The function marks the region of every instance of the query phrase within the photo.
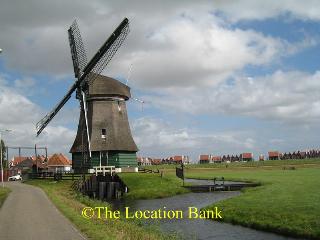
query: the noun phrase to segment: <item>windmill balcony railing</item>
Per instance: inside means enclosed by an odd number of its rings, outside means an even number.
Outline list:
[[[104,177],[106,173],[111,174],[111,176],[115,175],[113,174],[116,173],[116,169],[115,166],[97,166],[93,167],[96,177],[99,173],[101,173],[103,174]]]

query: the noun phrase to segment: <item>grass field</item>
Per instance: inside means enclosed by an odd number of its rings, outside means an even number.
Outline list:
[[[224,221],[263,230],[294,236],[320,239],[320,160],[290,160],[286,161],[268,161],[257,163],[234,163],[227,166],[222,164],[190,165],[186,168],[186,176],[192,178],[211,179],[218,176],[223,176],[228,180],[236,180],[258,182],[263,186],[245,189],[241,195],[218,203],[207,208],[217,206],[222,209]],[[90,221],[83,219],[80,214],[83,206],[98,206],[102,203],[81,196],[70,189],[71,181],[65,181],[55,184],[44,181],[37,181],[31,183],[43,188],[51,199],[66,216],[73,221],[78,228],[93,239],[156,239],[160,238],[167,239],[167,237],[159,234],[158,229],[146,229],[139,226],[139,222],[115,221],[110,222],[94,219]],[[155,166],[164,171],[163,178],[160,174],[140,173],[123,173],[119,175],[129,188],[126,198],[133,199],[161,198],[189,192],[181,186],[181,180],[175,177],[175,165],[163,166]],[[282,170],[288,166],[295,166],[296,170]]]
[[[0,209],[2,205],[10,192],[10,189],[6,188],[6,187],[4,188],[0,187]]]
[[[189,190],[185,188],[181,187],[183,182],[179,179],[171,172],[166,172],[161,179],[160,174],[140,173],[125,173],[119,174],[122,179],[129,188],[129,192],[126,196],[127,199],[142,199],[161,198],[175,195],[183,193],[189,192]]]
[[[239,168],[246,167],[268,167],[283,166],[294,165],[292,166],[298,165],[302,165],[306,167],[314,166],[315,165],[319,165],[320,167],[320,159],[294,159],[292,160],[270,160],[262,161],[240,162],[226,163],[204,164],[189,164],[185,165],[186,170],[187,169],[202,168],[234,168],[241,167]],[[143,167],[149,169],[176,169],[174,168],[178,166],[174,164],[162,164],[164,165],[160,165],[142,166]]]
[[[216,176],[224,176],[226,179],[258,182],[262,183],[262,186],[244,190],[243,194],[237,197],[223,201],[208,207],[211,208],[217,206],[223,210],[224,221],[263,230],[275,232],[293,236],[299,236],[320,239],[320,193],[319,189],[320,183],[320,168],[297,168],[297,170],[280,170],[275,167],[270,169],[227,169],[222,170],[212,169],[206,169],[202,170],[196,169],[188,169],[188,177],[211,179]]]
[[[89,220],[85,219],[81,216],[81,212],[84,207],[108,206],[107,202],[102,202],[88,198],[77,193],[71,188],[72,181],[65,181],[57,182],[42,180],[33,180],[26,183],[41,187],[51,200],[64,215],[74,223],[76,227],[90,239],[98,240],[117,239],[139,239],[141,240],[146,239],[150,240],[155,239],[171,239],[176,237],[174,236],[163,235],[156,227],[152,228],[151,226],[148,228],[140,226],[139,222],[120,220],[105,220],[94,218]]]

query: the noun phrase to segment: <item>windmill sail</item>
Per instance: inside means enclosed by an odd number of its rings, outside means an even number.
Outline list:
[[[129,21],[126,17],[116,29],[110,36],[97,52],[90,61],[87,65],[84,70],[84,75],[88,77],[87,82],[90,82],[91,85],[94,80],[103,70],[110,61],[124,41],[130,30],[129,25]],[[95,73],[93,74],[88,75],[90,74],[89,73]]]
[[[79,79],[82,75],[83,71],[87,64],[87,58],[86,53],[79,29],[76,21],[76,19],[68,30],[69,43],[70,47],[71,53],[74,69],[75,77]]]
[[[67,93],[57,105],[43,118],[36,124],[37,136],[38,136],[54,117],[64,105],[70,98],[73,92],[78,88],[82,86],[89,81],[92,82],[97,76],[106,66],[110,61],[115,54],[118,49],[121,45],[129,32],[129,21],[126,17],[110,36],[93,57],[82,71],[82,69],[86,61],[85,53],[84,49],[79,30],[76,23],[69,30],[69,38],[74,42],[70,44],[76,77],[79,77],[76,81],[71,87]],[[79,35],[80,37],[74,37]]]

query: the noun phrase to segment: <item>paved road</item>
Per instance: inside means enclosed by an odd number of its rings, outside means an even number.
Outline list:
[[[18,182],[10,182],[5,184],[12,190],[0,210],[0,239],[7,240],[38,240],[42,239],[51,240],[82,240],[87,239],[80,234],[80,233],[56,208],[41,189],[25,184]]]

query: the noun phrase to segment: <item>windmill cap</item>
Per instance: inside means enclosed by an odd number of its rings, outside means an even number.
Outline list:
[[[121,97],[127,100],[131,97],[130,88],[126,85],[115,79],[106,76],[100,75],[95,78],[95,80],[91,83],[89,83],[89,95],[109,96],[116,97]]]

